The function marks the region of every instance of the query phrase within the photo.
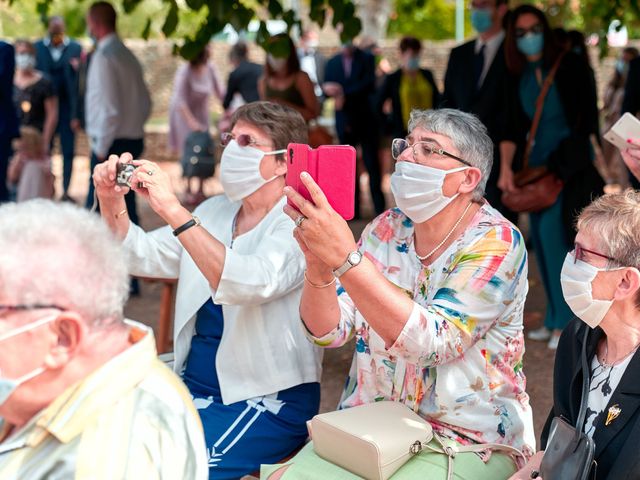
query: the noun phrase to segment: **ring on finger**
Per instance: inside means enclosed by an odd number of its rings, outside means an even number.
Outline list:
[[[301,215],[296,218],[295,223],[296,227],[300,228],[301,227],[303,222],[308,218],[303,215]]]
[[[152,169],[146,171],[146,173],[150,176],[152,176],[154,174],[154,170],[150,170]]]

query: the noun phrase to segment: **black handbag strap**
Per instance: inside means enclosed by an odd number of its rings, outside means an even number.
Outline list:
[[[576,436],[578,437],[583,428],[588,404],[588,396],[590,380],[590,371],[587,358],[586,348],[590,327],[586,327],[581,352],[581,357],[583,376],[582,394],[580,408],[578,418],[575,426],[576,428]]]

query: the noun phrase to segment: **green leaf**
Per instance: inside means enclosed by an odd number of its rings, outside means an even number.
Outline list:
[[[186,5],[192,10],[197,11],[201,9],[204,4],[204,0],[184,0],[186,1]]]
[[[282,16],[282,20],[284,20],[287,24],[288,29],[291,29],[296,21],[297,21],[296,16],[296,12],[293,10],[287,10]]]
[[[282,35],[283,36],[272,37],[268,42],[266,47],[266,51],[272,55],[277,58],[287,58],[290,53],[290,45],[288,36]]]
[[[268,0],[268,10],[271,17],[274,18],[279,17],[283,12],[283,8],[279,1],[277,0]]]
[[[151,24],[151,20],[152,19],[148,18],[144,29],[141,34],[141,35],[144,40],[148,40],[150,33]]]
[[[360,19],[356,17],[352,17],[344,20],[343,25],[343,29],[340,35],[341,40],[343,43],[352,40],[361,32],[362,26]]]
[[[140,2],[140,0],[122,0],[122,2],[123,8],[125,13],[129,14],[133,12],[133,11],[137,6]]]
[[[267,48],[267,44],[270,38],[270,35],[265,21],[260,21],[259,27],[256,36],[256,43],[260,46],[266,50]]]
[[[173,3],[168,13],[164,23],[162,27],[162,31],[165,36],[168,37],[174,32],[177,26],[178,22],[178,8],[176,3]]]

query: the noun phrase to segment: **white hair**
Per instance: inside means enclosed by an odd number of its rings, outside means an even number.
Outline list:
[[[47,200],[38,199],[16,204],[6,204],[0,207],[0,290],[3,296],[19,304],[54,304],[80,313],[87,322],[94,325],[122,321],[124,305],[128,297],[128,271],[125,254],[121,246],[99,216],[71,204],[57,204]]]
[[[408,125],[409,132],[418,127],[450,138],[460,157],[481,171],[481,178],[473,193],[474,200],[481,200],[484,196],[486,184],[491,171],[493,160],[493,144],[483,123],[474,115],[457,110],[447,108],[434,110],[412,110]]]

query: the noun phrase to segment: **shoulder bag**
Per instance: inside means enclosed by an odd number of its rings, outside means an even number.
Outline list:
[[[552,84],[563,55],[561,55],[557,60],[546,78],[536,101],[536,109],[528,136],[524,152],[522,169],[514,175],[514,182],[518,190],[514,192],[503,192],[502,197],[502,203],[509,209],[515,212],[538,212],[550,207],[555,203],[563,187],[563,183],[556,175],[549,171],[547,166],[529,167],[528,163],[540,121],[546,96]]]
[[[555,417],[552,421],[546,448],[540,465],[540,476],[545,480],[587,480],[597,464],[594,460],[595,446],[593,439],[583,432],[583,427],[587,409],[590,378],[590,372],[586,356],[586,347],[589,327],[585,332],[581,355],[583,374],[583,381],[581,403],[578,418],[574,427],[561,417]]]

